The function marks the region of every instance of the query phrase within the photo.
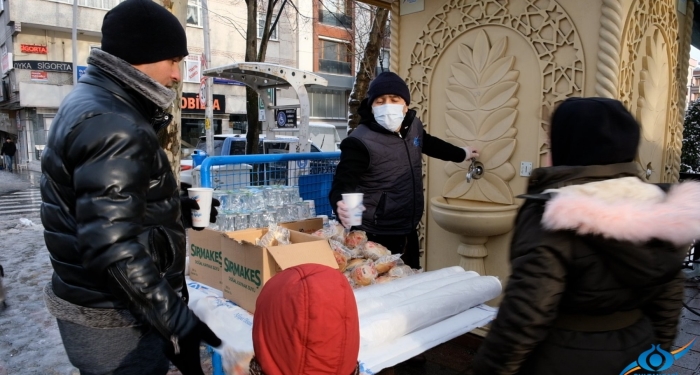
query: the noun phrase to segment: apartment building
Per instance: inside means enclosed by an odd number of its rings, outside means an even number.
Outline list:
[[[77,43],[77,62],[74,67],[72,59],[72,47],[73,0],[0,0],[0,35],[0,65],[2,76],[0,88],[0,135],[9,135],[17,140],[19,151],[18,160],[23,163],[36,160],[45,143],[53,119],[62,100],[73,89],[73,70],[80,76],[86,67],[90,49],[100,47],[102,20],[107,11],[124,0],[78,0]],[[188,55],[183,73],[182,126],[182,139],[191,144],[200,135],[204,134],[204,111],[197,97],[200,85],[201,56],[203,52],[202,0],[189,0],[187,18]],[[245,47],[246,13],[245,2],[209,0],[209,14],[212,60],[212,66],[221,66],[244,60]],[[312,48],[309,35],[306,43],[299,43],[300,18],[282,17],[267,49],[267,61],[295,67],[303,60],[308,66],[312,60]],[[236,128],[245,130],[245,87],[236,81],[216,80],[213,88],[214,100],[214,127],[216,133],[231,133]],[[307,17],[311,16],[311,4],[307,4]]]
[[[357,29],[358,13],[353,0],[311,0],[313,4],[314,19],[313,26],[313,71],[328,80],[328,86],[323,88],[313,87],[308,90],[311,103],[311,122],[331,124],[335,125],[341,138],[344,138],[347,132],[348,99],[354,83],[356,64],[359,48]]]

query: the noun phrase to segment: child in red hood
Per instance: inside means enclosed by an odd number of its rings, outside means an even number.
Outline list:
[[[358,312],[354,294],[345,277],[339,271],[329,267],[315,264],[305,264],[282,271],[267,282],[263,288],[257,300],[253,323],[253,340],[255,355],[250,365],[250,375],[346,375],[359,374],[358,357],[360,340]]]

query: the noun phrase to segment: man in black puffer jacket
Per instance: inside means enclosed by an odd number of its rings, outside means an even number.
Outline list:
[[[184,375],[203,374],[198,354],[201,341],[218,347],[222,342],[187,306],[187,291],[184,282],[185,252],[185,229],[182,222],[179,189],[165,153],[159,146],[156,133],[171,121],[171,116],[162,110],[173,103],[176,94],[168,87],[180,79],[179,62],[188,54],[185,31],[176,18],[163,7],[149,0],[126,0],[106,14],[102,28],[102,50],[93,49],[88,60],[89,67],[77,86],[63,102],[53,123],[42,161],[42,221],[45,228],[45,239],[54,271],[51,283],[45,289],[45,299],[50,312],[55,316],[69,360],[84,374],[164,374],[168,372],[170,359]]]
[[[604,98],[569,98],[556,109],[551,120],[551,153],[553,167],[535,169],[530,178],[525,202],[518,213],[510,253],[512,271],[496,319],[473,361],[474,375],[626,374],[641,366],[643,373],[655,373],[674,361],[668,352],[664,358],[660,350],[670,351],[677,331],[683,296],[682,261],[691,242],[700,237],[700,183],[686,182],[672,187],[649,184],[639,178],[639,167],[635,160],[640,139],[640,125],[618,100]]]

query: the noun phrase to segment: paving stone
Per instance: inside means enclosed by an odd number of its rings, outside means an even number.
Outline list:
[[[669,369],[664,371],[665,374],[684,375],[693,375],[698,373],[693,371],[695,370],[686,369],[675,365],[670,368]]]
[[[697,370],[700,365],[700,353],[691,351],[679,359],[674,362],[674,366],[692,370]]]

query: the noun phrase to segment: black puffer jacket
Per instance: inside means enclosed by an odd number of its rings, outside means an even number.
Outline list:
[[[635,163],[602,166],[542,168],[533,172],[525,202],[518,215],[511,250],[512,273],[496,318],[474,361],[475,374],[618,374],[655,343],[668,351],[676,335],[683,294],[680,267],[689,243],[700,234],[700,183],[685,183],[672,187],[667,194],[658,186],[644,183],[637,179]],[[550,195],[546,189],[558,189]]]
[[[171,119],[154,103],[167,101],[169,89],[144,79],[136,69],[106,53],[96,50],[91,56],[86,74],[62,104],[52,126],[42,160],[43,173],[41,187],[43,203],[41,213],[46,243],[54,270],[52,285],[56,297],[71,304],[96,309],[128,309],[142,322],[146,321],[167,338],[174,340],[190,331],[199,320],[187,307],[184,283],[185,251],[185,233],[180,216],[179,191],[167,158],[156,138],[157,129],[166,125]]]

